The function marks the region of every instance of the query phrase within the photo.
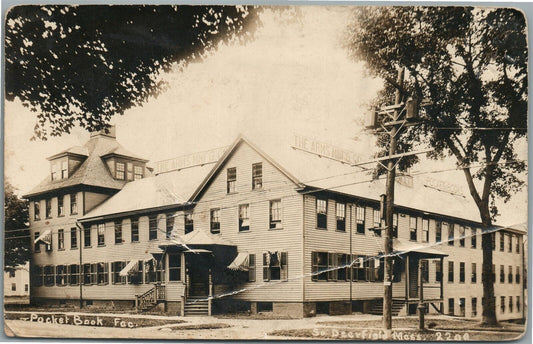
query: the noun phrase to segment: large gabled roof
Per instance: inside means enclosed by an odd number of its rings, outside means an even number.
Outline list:
[[[312,194],[317,191],[324,190],[378,202],[381,194],[385,193],[385,183],[383,179],[373,180],[368,171],[312,154],[293,149],[289,143],[284,144],[278,140],[267,139],[256,145],[240,135],[215,164],[209,164],[166,173],[130,183],[118,193],[86,215],[82,220],[88,220],[117,214],[162,207],[192,204],[200,199],[203,191],[240,145],[247,144],[266,160],[281,171],[288,179],[294,183],[294,187],[304,193]],[[468,195],[464,196],[442,191],[425,184],[423,180],[414,176],[411,187],[396,182],[395,205],[404,208],[476,222],[479,222],[479,214],[475,205]]]
[[[118,149],[123,149],[121,145],[117,142],[115,138],[104,135],[94,135],[82,146],[73,147],[53,156],[59,156],[63,153],[75,152],[78,156],[81,153],[86,153],[87,157],[73,173],[66,179],[52,181],[49,175],[23,197],[28,198],[33,197],[56,190],[81,185],[110,189],[119,190],[127,183],[124,181],[114,179],[101,156]]]
[[[219,160],[194,193],[190,201],[194,203],[201,194],[203,190],[237,148],[240,144],[247,144],[266,160],[276,167],[292,181],[299,190],[306,185],[310,190],[302,192],[313,193],[322,189],[369,200],[380,201],[380,195],[385,193],[385,179],[373,180],[369,171],[330,159],[313,154],[294,149],[290,142],[268,138],[251,143],[248,139],[240,136]],[[467,194],[466,196],[454,194],[428,186],[423,179],[415,176],[411,187],[396,182],[395,205],[406,208],[476,222],[480,221],[479,213],[475,204]]]

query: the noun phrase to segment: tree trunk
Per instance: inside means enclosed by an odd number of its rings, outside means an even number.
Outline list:
[[[481,207],[480,212],[482,220],[482,249],[483,253],[482,274],[483,293],[482,312],[482,325],[497,325],[496,312],[496,307],[494,289],[494,282],[492,266],[493,262],[492,235],[494,234],[491,221],[490,213],[488,208],[488,204]]]

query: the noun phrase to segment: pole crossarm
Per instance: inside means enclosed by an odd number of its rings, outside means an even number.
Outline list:
[[[362,162],[357,163],[352,165],[353,166],[365,165],[375,163],[381,163],[381,162],[390,160],[399,159],[403,157],[414,155],[424,154],[433,151],[433,149],[425,149],[427,150],[423,150],[412,152],[410,152],[395,154],[388,156],[378,158]]]

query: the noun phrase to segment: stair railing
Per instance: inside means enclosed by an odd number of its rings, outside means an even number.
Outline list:
[[[153,287],[142,294],[136,296],[136,308],[142,310],[147,309],[155,305],[160,301],[166,299],[166,293],[165,286],[158,283]]]

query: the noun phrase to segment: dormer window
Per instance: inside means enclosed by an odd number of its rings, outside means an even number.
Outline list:
[[[135,166],[134,169],[134,180],[138,180],[143,178],[143,167],[141,166]]]
[[[59,178],[59,164],[57,161],[56,163],[52,164],[52,168],[51,177],[52,181],[60,179]]]
[[[68,162],[69,161],[65,160],[61,162],[61,179],[64,179],[68,178]]]
[[[51,177],[52,181],[54,181],[68,178],[69,171],[68,168],[69,163],[68,162],[68,158],[62,158],[64,159],[54,161],[52,164],[51,169]]]
[[[116,165],[116,179],[124,180],[125,178],[125,164],[121,162],[117,162]]]

